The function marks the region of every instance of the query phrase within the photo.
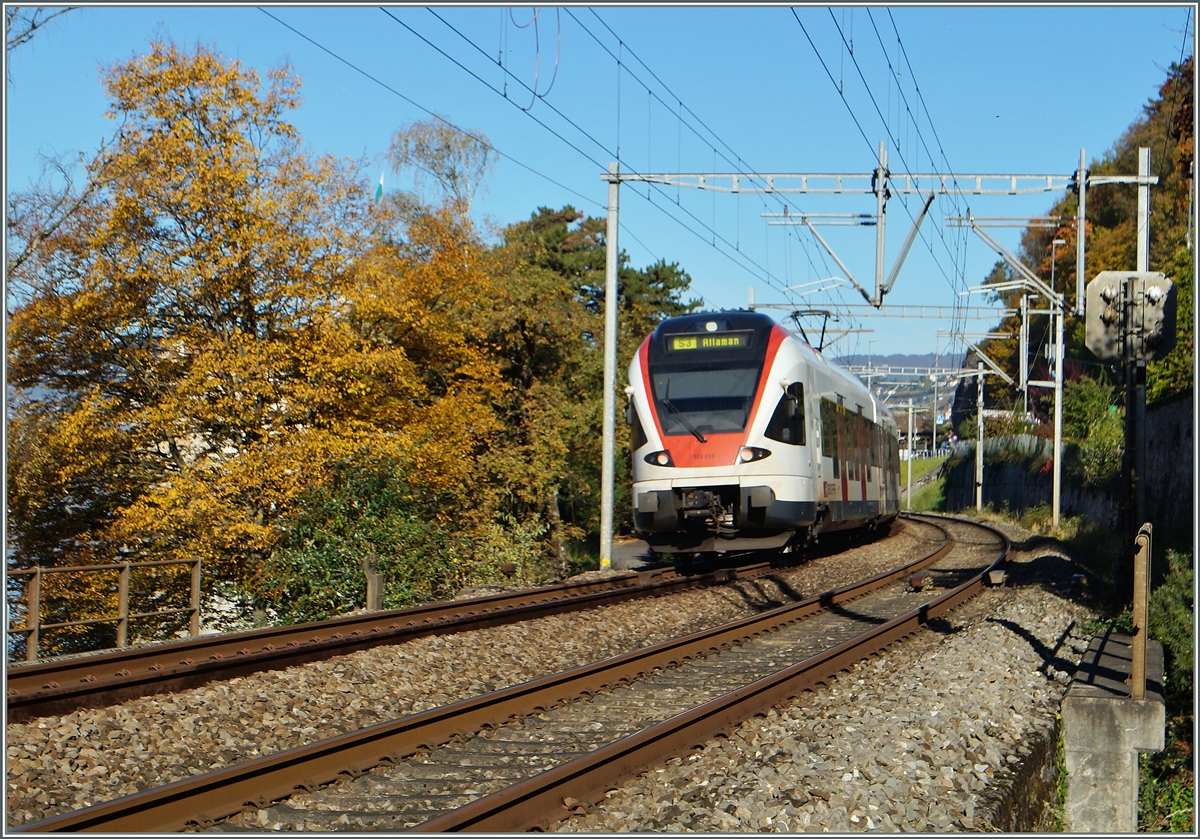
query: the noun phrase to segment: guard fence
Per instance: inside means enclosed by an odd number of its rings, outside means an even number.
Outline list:
[[[12,637],[25,636],[25,661],[38,661],[43,634],[47,631],[110,624],[116,624],[116,644],[118,648],[128,646],[130,621],[160,619],[173,615],[188,614],[189,636],[197,636],[200,630],[200,599],[201,563],[199,559],[132,562],[84,566],[38,567],[30,569],[9,569],[5,572],[10,582],[20,578],[29,578],[24,587],[24,596],[13,599],[10,587],[9,608],[9,624],[15,613],[24,612],[25,626],[7,629],[10,651]],[[56,574],[117,574],[117,614],[83,619],[42,623],[43,577]],[[190,565],[191,575],[188,607],[162,608],[141,612],[130,612],[130,579],[134,572],[143,569]]]

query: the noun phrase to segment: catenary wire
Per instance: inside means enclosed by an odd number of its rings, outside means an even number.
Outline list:
[[[351,62],[276,16],[262,7],[258,7],[260,11],[311,44],[366,78],[452,129],[477,142],[500,157],[509,161],[537,176],[579,198],[603,209],[604,205],[592,198],[565,185],[497,148],[487,140],[460,128]]]
[[[891,128],[887,118],[883,114],[880,109],[873,93],[858,62],[857,58],[851,51],[850,56],[852,61],[865,88],[873,106],[884,125],[885,131],[894,148],[896,148],[897,154],[900,158],[903,168],[909,175],[913,174],[909,168],[896,138],[892,135]],[[930,243],[926,242],[934,261],[953,291],[957,292],[958,288],[954,281],[947,274],[945,269],[938,260]],[[834,17],[831,8],[829,11],[834,23],[844,44],[846,43],[845,36],[840,27],[835,16]],[[902,202],[901,206],[903,206],[910,219],[915,223],[916,220],[907,204],[908,203]],[[952,260],[958,260],[950,250],[942,235],[942,242]],[[795,14],[794,8],[792,13]],[[844,95],[842,100],[845,101]],[[925,241],[923,237],[921,241]],[[798,15],[797,20],[799,21]]]
[[[837,90],[851,117],[868,147],[874,151],[874,147],[866,133],[861,123],[846,99],[845,94],[830,70],[823,57],[820,53],[807,29],[794,8],[790,8],[792,14],[805,36],[831,82]],[[928,241],[922,235],[921,240],[929,250],[935,264],[952,290],[957,291],[957,286],[937,257]],[[851,58],[855,65],[878,114],[879,108],[870,89],[862,75],[862,70],[858,65],[857,60],[851,51]],[[943,236],[942,240],[943,246],[957,267],[959,258],[951,251]],[[880,113],[880,118],[884,121],[888,136],[896,144],[886,120]],[[843,45],[848,46],[845,41],[845,37],[834,17],[834,24],[838,29]],[[915,224],[915,219],[906,203],[901,203],[906,212]],[[957,316],[951,319],[952,324],[957,323],[959,319]],[[954,308],[957,313],[958,308],[956,299]],[[903,163],[903,154],[901,158]]]
[[[474,140],[503,158],[590,204],[602,210],[606,210],[606,205],[550,177],[497,148],[490,142],[455,125],[436,113],[426,108],[360,68],[289,24],[259,8],[283,26],[349,67],[420,110],[465,136]],[[620,229],[636,242],[656,260],[661,258],[622,222]]]
[[[761,273],[754,275],[771,285],[777,287],[769,270],[747,255],[688,209],[680,206],[680,210],[713,235],[713,241],[708,243],[721,252],[714,244],[718,239]],[[385,9],[380,9],[393,20],[481,83],[486,87],[504,98],[502,92],[430,41],[407,24],[397,18]],[[551,127],[528,111],[520,109],[544,128],[569,146],[600,169],[606,168],[576,145],[565,138]],[[551,109],[574,127],[601,149],[608,151],[603,144],[581,128],[550,103],[546,103]],[[707,241],[696,231],[692,230],[665,210],[661,205],[651,202],[657,209],[683,226],[703,241]],[[747,272],[753,274],[751,270],[727,253],[726,257]],[[634,167],[626,165],[625,169],[633,174],[641,174]],[[514,76],[512,78],[528,90],[528,86],[520,79]],[[661,194],[666,195],[658,184],[650,184]],[[472,42],[473,46],[492,62],[490,57]],[[465,40],[471,41],[456,29],[455,31]],[[512,103],[516,107],[521,108],[516,103]]]
[[[599,15],[595,9],[589,9],[592,14],[619,43],[623,52],[628,51],[678,104],[680,113],[677,119],[681,127],[685,125],[696,138],[712,147],[713,151],[753,183],[765,184],[763,177],[749,167],[739,155],[688,106],[683,103],[681,98],[649,67]],[[619,61],[619,57],[579,19],[567,8],[568,15],[612,58]],[[787,228],[786,233],[799,242],[810,266],[816,270],[808,244],[793,228]],[[682,118],[684,108],[711,136],[712,140],[707,139],[687,120]],[[644,87],[652,98],[656,98],[666,107],[666,103],[636,74],[627,69],[632,78]],[[802,210],[784,196],[774,193],[772,195],[786,211],[790,206],[803,214]],[[713,145],[713,140],[727,150],[737,161],[731,159]],[[830,268],[822,252],[821,257],[827,275]],[[840,287],[837,292],[843,306],[847,305]],[[759,199],[765,211],[767,204],[760,194]],[[857,319],[849,318],[854,323]]]

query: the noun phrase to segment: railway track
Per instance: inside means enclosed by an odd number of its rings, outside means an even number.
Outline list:
[[[140,696],[176,691],[269,669],[281,669],[386,644],[397,644],[428,635],[460,632],[646,597],[661,596],[699,586],[713,585],[770,572],[770,562],[735,569],[721,569],[702,575],[682,575],[669,568],[658,568],[587,581],[562,584],[462,600],[433,603],[407,609],[356,614],[313,623],[238,632],[9,666],[6,673],[6,710],[10,722],[122,702]]]
[[[623,780],[813,686],[954,608],[982,587],[986,573],[1005,558],[1009,545],[1004,535],[970,522],[946,524],[960,534],[928,555],[888,573],[749,618],[548,677],[27,825],[22,830],[163,831],[167,830],[280,828],[461,830],[518,831],[554,819]]]
[[[6,709],[8,722],[22,722],[42,716],[64,714],[83,708],[103,707],[143,696],[179,691],[266,670],[283,669],[388,644],[398,644],[429,635],[457,633],[649,597],[665,596],[692,588],[720,585],[770,574],[785,563],[761,562],[732,568],[719,568],[703,573],[681,574],[669,567],[658,567],[597,579],[572,582],[460,600],[438,602],[405,609],[354,614],[318,622],[197,637],[183,640],[11,665],[6,670]]]

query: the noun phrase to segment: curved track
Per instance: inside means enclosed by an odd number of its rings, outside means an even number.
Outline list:
[[[1009,545],[1002,533],[962,521],[948,525],[961,534],[932,553],[888,573],[746,619],[528,683],[31,824],[22,830],[164,831],[200,826],[234,815],[234,829],[305,827],[333,829],[522,830],[562,816],[573,802],[591,799],[623,780],[805,690],[937,618],[981,589],[987,572],[1006,557]]]

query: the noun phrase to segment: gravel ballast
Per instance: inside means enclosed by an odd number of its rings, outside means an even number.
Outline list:
[[[1013,574],[1014,586],[987,591],[948,621],[954,631],[921,633],[836,679],[830,690],[811,694],[672,765],[656,770],[558,826],[567,830],[676,830],[727,831],[979,828],[980,802],[997,775],[1020,760],[1024,741],[1051,731],[1069,664],[1043,666],[1047,650],[1073,664],[1084,640],[1065,630],[1084,614],[1076,605],[1041,586],[1030,562],[1028,574]],[[821,557],[767,579],[453,635],[431,637],[168,695],[7,726],[7,823],[12,828],[53,815],[602,659],[820,592],[893,566],[919,543],[923,527],[897,523],[892,536],[845,556]]]
[[[552,829],[563,831],[674,831],[733,832],[1010,830],[1010,826],[992,824],[995,803],[986,791],[1006,769],[1011,775],[1034,750],[1029,744],[1052,739],[1059,702],[1069,676],[1052,665],[1047,669],[1041,653],[1064,640],[1058,654],[1078,658],[1087,640],[1067,633],[1072,611],[1062,599],[1033,587],[1016,591],[988,591],[976,598],[974,619],[951,618],[944,637],[925,632],[839,675],[828,689],[808,693],[788,707],[743,724],[726,739],[713,740],[702,749],[623,786],[595,808],[588,807]],[[980,607],[993,607],[986,617]]]

